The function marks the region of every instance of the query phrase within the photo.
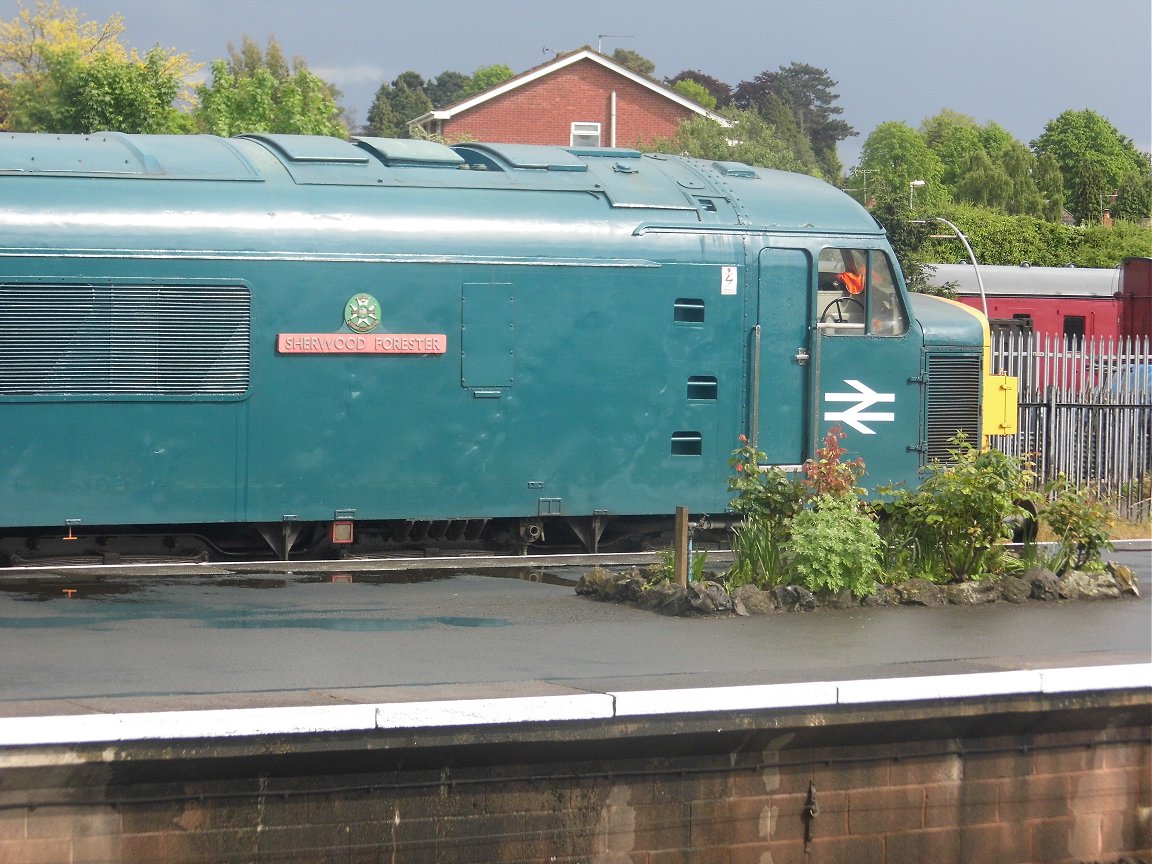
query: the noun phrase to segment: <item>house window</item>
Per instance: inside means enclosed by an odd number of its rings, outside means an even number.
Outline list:
[[[571,127],[571,147],[601,147],[601,124],[590,122],[572,122]]]

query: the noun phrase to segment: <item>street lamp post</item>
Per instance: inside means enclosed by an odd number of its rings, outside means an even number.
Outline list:
[[[921,180],[914,180],[909,182],[909,209],[911,210],[913,206],[914,194],[914,189],[925,186],[927,181]]]
[[[941,217],[932,217],[938,222],[945,224],[954,232],[956,237],[961,241],[967,253],[974,270],[981,298],[983,311],[986,319],[988,315],[988,309],[985,291],[976,257],[972,249],[966,236],[956,225],[948,220]]]

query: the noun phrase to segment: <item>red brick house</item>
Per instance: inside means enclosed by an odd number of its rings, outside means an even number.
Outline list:
[[[636,73],[589,48],[561,55],[501,84],[443,108],[426,113],[410,122],[444,138],[579,147],[633,147],[656,138],[672,138],[680,121],[704,115],[727,127],[728,121],[661,84]]]

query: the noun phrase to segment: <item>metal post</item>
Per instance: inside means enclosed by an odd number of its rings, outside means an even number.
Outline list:
[[[945,224],[954,231],[956,236],[962,243],[968,255],[974,269],[982,302],[982,310],[985,316],[988,317],[988,309],[985,291],[976,257],[971,247],[967,238],[957,226],[948,220],[941,217],[932,217],[937,221]]]
[[[677,506],[675,513],[674,546],[674,564],[676,583],[683,589],[687,589],[688,557],[688,540],[689,528],[688,509],[683,506]]]

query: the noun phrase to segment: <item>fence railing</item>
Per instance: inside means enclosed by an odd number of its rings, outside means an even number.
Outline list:
[[[992,345],[993,371],[1004,371],[1020,379],[1019,434],[992,438],[992,445],[1010,454],[1032,458],[1041,479],[1048,482],[1063,473],[1076,487],[1089,487],[1110,500],[1123,516],[1136,520],[1147,519],[1152,511],[1152,341],[1147,337],[1131,339],[1080,339],[1040,333],[995,333]]]

